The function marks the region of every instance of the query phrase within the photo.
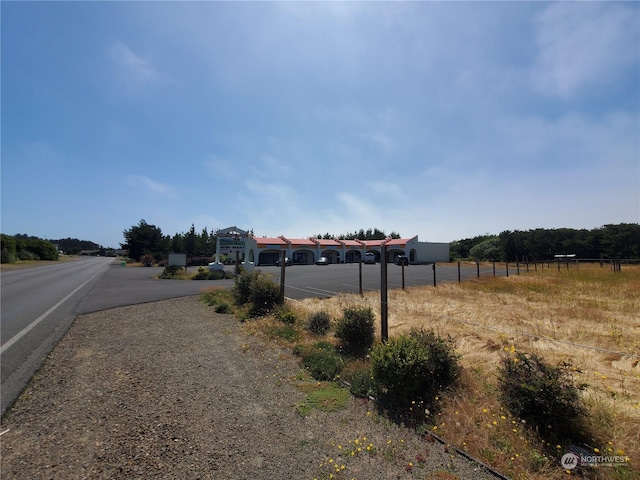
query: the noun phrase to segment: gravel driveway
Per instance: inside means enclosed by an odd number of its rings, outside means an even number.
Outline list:
[[[372,403],[352,398],[346,409],[331,413],[315,410],[305,418],[296,413],[295,404],[306,399],[300,385],[300,368],[291,353],[244,333],[241,324],[231,316],[216,314],[195,296],[113,309],[79,317],[1,423],[1,477],[5,479],[155,478],[178,479],[246,479],[257,480],[333,478],[378,479],[448,478],[474,479],[493,478],[458,455],[447,453],[441,444],[431,443],[377,415]],[[441,476],[446,471],[456,476]]]

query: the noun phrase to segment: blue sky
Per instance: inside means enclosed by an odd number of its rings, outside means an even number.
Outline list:
[[[168,234],[237,226],[263,236],[305,237],[326,232],[337,234],[373,227],[426,241],[443,242],[506,230],[567,227],[592,229],[609,223],[640,222],[640,5],[636,2],[607,3],[479,2],[260,2],[2,2],[1,232],[8,234],[24,233],[50,239],[73,237],[116,248],[123,239],[122,232],[144,219]]]

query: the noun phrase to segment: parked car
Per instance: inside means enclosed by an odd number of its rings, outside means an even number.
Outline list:
[[[317,266],[318,265],[327,265],[331,263],[327,257],[319,257],[317,261],[315,262]]]
[[[399,255],[395,257],[394,262],[397,265],[409,265],[409,258],[405,255]]]
[[[290,258],[286,257],[285,260],[285,266],[289,266],[292,265],[292,261]],[[280,256],[276,261],[275,265],[277,266],[281,266],[282,262],[282,261]]]
[[[364,256],[363,262],[366,264],[375,264],[376,262],[376,258],[374,253],[366,253]]]

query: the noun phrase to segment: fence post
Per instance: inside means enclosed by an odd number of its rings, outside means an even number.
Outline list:
[[[283,250],[281,253],[281,265],[280,288],[280,297],[282,301],[284,301],[285,295],[285,280],[286,258],[286,251]]]
[[[477,278],[480,278],[480,273],[479,262],[477,259],[476,264],[477,274]]]
[[[381,339],[384,344],[388,341],[388,305],[387,298],[388,300],[387,289],[387,252],[386,245],[382,245],[381,248]]]
[[[516,272],[518,276],[520,273],[519,261],[517,259],[516,264]]]
[[[359,293],[361,297],[363,294],[362,272],[362,267],[363,263],[362,258],[360,258],[359,265]]]
[[[506,270],[506,276],[508,279],[509,275],[509,265],[508,261],[505,262]]]
[[[495,261],[494,260],[492,264],[493,272],[493,277],[497,276],[496,275]]]
[[[461,280],[461,265],[460,261],[457,262],[458,277],[458,281],[460,284]]]
[[[436,263],[435,260],[432,266],[433,272],[433,286],[435,287],[437,286],[436,281]]]

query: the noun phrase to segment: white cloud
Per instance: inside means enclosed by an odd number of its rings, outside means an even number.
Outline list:
[[[536,39],[540,50],[533,72],[533,82],[538,89],[549,95],[569,97],[586,87],[618,78],[631,68],[629,62],[637,59],[638,25],[637,10],[632,6],[602,2],[554,2],[538,16],[536,21],[537,31]]]
[[[130,47],[123,43],[117,42],[109,47],[107,53],[115,70],[114,71],[120,84],[130,93],[138,93],[143,91],[148,88],[159,85],[171,83],[174,81],[169,76],[157,70],[150,58],[146,58],[135,53]]]
[[[405,194],[405,190],[395,183],[391,182],[386,182],[378,181],[376,182],[366,182],[366,187],[372,190],[379,197],[382,202],[407,202],[409,200]]]
[[[130,186],[134,188],[140,188],[155,195],[161,196],[170,199],[174,199],[179,196],[176,188],[170,185],[158,182],[145,176],[137,175],[130,175],[127,179]]]

